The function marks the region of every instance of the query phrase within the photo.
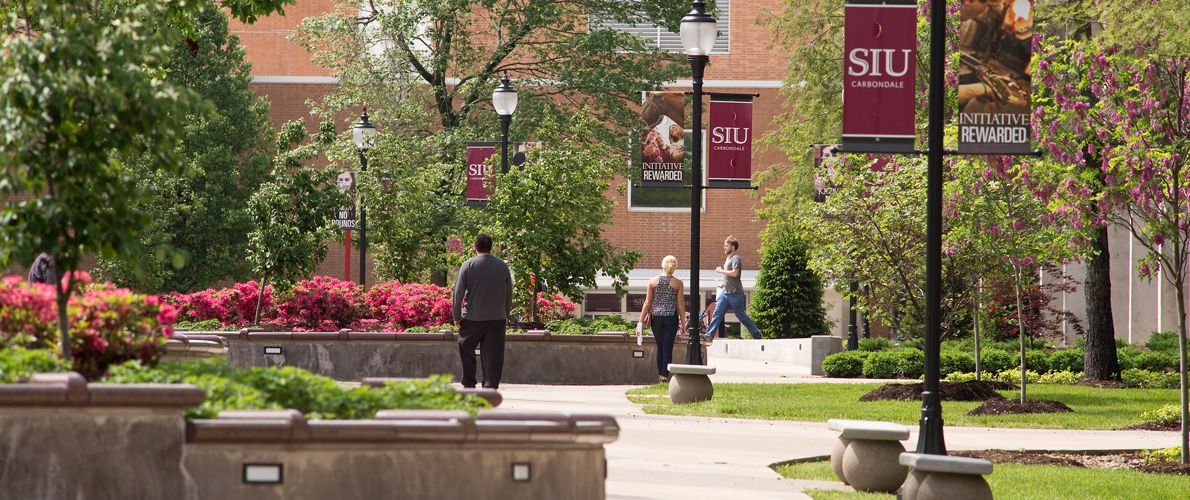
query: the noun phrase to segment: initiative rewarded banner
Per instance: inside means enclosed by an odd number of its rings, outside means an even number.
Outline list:
[[[476,143],[467,143],[466,198],[466,205],[482,205],[487,202],[490,195],[490,187],[487,182],[488,174],[492,167],[486,164],[486,160],[497,153],[498,145],[488,142]]]
[[[641,186],[646,187],[669,186],[684,186],[683,167],[686,153],[684,116],[685,112],[685,97],[683,92],[652,92],[646,93],[641,115],[644,126],[641,155]]]
[[[915,74],[917,39],[916,22],[917,0],[848,0],[845,6],[845,50],[843,80],[843,148],[849,152],[912,152],[914,148],[915,126]]]
[[[959,121],[959,138],[958,149],[960,153],[997,154],[1029,153],[1031,149],[1030,103],[1031,77],[1027,70],[1032,53],[1033,23],[1033,0],[1016,0],[997,2],[964,2],[960,17]]]
[[[709,186],[751,188],[752,96],[719,96],[712,94],[710,102],[710,113],[709,120],[710,130],[708,158],[708,174]]]

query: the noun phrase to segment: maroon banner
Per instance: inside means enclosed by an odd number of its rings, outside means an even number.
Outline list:
[[[497,146],[492,143],[467,143],[467,166],[466,201],[468,205],[480,205],[485,204],[490,195],[490,187],[487,183],[488,175],[492,167],[485,161],[496,154]]]
[[[710,185],[718,187],[751,187],[752,115],[751,97],[737,98],[717,97],[713,94],[710,101],[709,119],[710,135],[708,158],[708,179]]]
[[[850,152],[911,152],[914,148],[915,122],[915,78],[917,35],[916,16],[917,0],[849,0],[845,6],[845,41],[843,107],[843,150]]]
[[[959,42],[960,58],[958,99],[959,113],[958,128],[959,136],[958,149],[959,153],[992,154],[1030,153],[1031,149],[1031,74],[1028,69],[1032,53],[1033,25],[1033,0],[1018,0],[1014,2],[964,3],[960,16],[961,21]]]

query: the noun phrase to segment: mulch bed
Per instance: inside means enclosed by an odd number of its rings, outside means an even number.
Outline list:
[[[999,390],[1010,390],[1017,389],[1014,385],[996,381],[947,382],[941,381],[939,387],[940,396],[943,401],[980,401],[1003,400],[1003,396],[995,391]],[[886,384],[860,397],[860,401],[897,400],[920,400],[924,387],[924,382],[914,384]]]
[[[1190,475],[1190,466],[1177,463],[1146,463],[1139,452],[1112,453],[1046,452],[999,450],[980,450],[978,451],[960,451],[948,452],[952,456],[986,459],[994,463],[1012,463],[1032,465],[1053,465],[1073,467],[1134,470],[1140,472],[1183,475]]]
[[[1148,422],[1139,424],[1121,429],[1122,430],[1138,430],[1161,431],[1181,431],[1180,422],[1174,421],[1176,422],[1168,422],[1160,423]]]
[[[970,411],[967,415],[1001,415],[1010,414],[1070,412],[1074,411],[1066,405],[1058,401],[1029,399],[1022,403],[1019,399],[1006,399],[1002,398],[998,400],[990,400]]]

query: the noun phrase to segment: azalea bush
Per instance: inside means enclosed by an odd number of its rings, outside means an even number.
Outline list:
[[[179,319],[188,322],[199,322],[209,320],[216,320],[224,326],[240,327],[252,324],[260,288],[256,281],[249,281],[245,283],[237,283],[231,287],[219,289],[208,289],[188,294],[172,293],[165,296],[165,300],[180,309]],[[272,311],[274,304],[274,291],[272,286],[266,286],[261,304],[262,311]]]
[[[277,304],[275,316],[268,320],[269,324],[291,327],[296,331],[330,331],[353,326],[358,320],[369,317],[369,313],[362,288],[356,283],[327,276],[316,276],[311,279],[298,282],[292,289],[288,298]]]
[[[538,321],[545,323],[557,320],[563,320],[574,317],[574,312],[577,308],[576,304],[568,299],[560,293],[548,294],[538,292],[537,297],[537,301]]]
[[[177,318],[176,309],[156,296],[139,294],[108,284],[91,284],[89,275],[79,272],[74,275],[74,281],[82,284],[80,291],[70,297],[67,308],[67,323],[70,331],[72,368],[90,379],[101,376],[109,365],[131,360],[140,360],[152,366],[160,356],[160,347],[172,332],[172,326]],[[20,276],[10,276],[0,281],[0,339],[5,347],[59,349],[55,297],[52,286],[26,283]]]
[[[367,293],[365,299],[372,312],[372,317],[383,327],[401,330],[416,328],[426,328],[438,325],[450,324],[452,320],[452,297],[450,289],[431,284],[390,282],[374,285]]]

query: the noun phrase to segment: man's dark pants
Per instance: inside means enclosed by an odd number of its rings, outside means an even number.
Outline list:
[[[462,386],[467,387],[476,387],[476,370],[475,347],[479,346],[481,358],[483,377],[483,387],[497,389],[501,379],[504,360],[505,330],[506,326],[506,320],[474,321],[463,319],[460,324],[459,352],[463,369]]]

